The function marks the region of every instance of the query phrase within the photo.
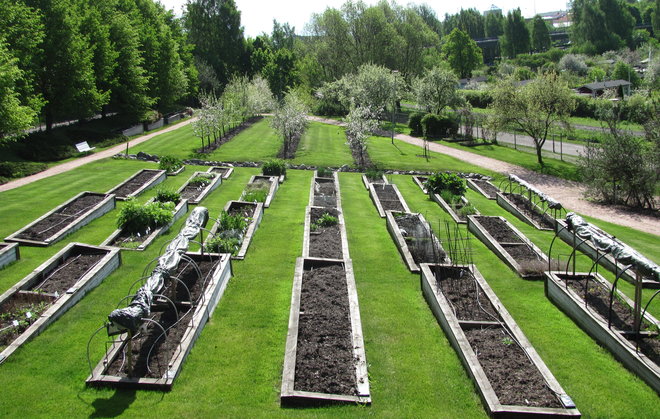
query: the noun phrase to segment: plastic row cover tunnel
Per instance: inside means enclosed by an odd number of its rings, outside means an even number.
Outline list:
[[[190,241],[194,239],[208,222],[209,217],[207,207],[197,207],[191,213],[177,237],[171,241],[163,255],[159,257],[158,263],[145,283],[137,292],[135,296],[127,307],[114,310],[108,317],[109,321],[108,334],[115,334],[127,331],[135,332],[141,324],[142,319],[149,316],[153,296],[163,289],[170,276],[170,272],[176,270],[183,254],[187,251]]]
[[[561,203],[543,192],[539,190],[532,185],[517,176],[513,174],[509,174],[509,179],[528,189],[530,191],[537,195],[541,200],[547,204],[549,208],[554,209],[561,209],[562,207]]]

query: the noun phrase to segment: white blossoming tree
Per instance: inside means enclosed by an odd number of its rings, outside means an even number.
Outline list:
[[[294,93],[288,92],[283,101],[276,109],[273,117],[271,121],[271,127],[277,131],[282,136],[284,141],[281,155],[282,154],[285,158],[293,152],[292,145],[294,139],[302,135],[307,125],[306,115],[307,111],[304,102]]]

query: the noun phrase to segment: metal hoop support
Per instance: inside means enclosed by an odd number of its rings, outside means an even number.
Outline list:
[[[609,303],[608,316],[608,329],[612,328],[611,327],[611,318],[613,301],[614,293],[615,293],[618,281],[621,278],[622,274],[632,267],[633,267],[632,263],[631,265],[626,266],[621,272],[617,273],[616,277],[611,290],[610,295]]]

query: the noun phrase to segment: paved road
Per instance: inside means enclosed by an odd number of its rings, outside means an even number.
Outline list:
[[[558,158],[561,154],[573,156],[578,156],[584,152],[585,146],[567,142],[561,142],[558,137],[555,139],[554,144],[551,136],[543,145],[542,149],[548,152],[556,154]],[[535,148],[534,140],[531,137],[524,135],[501,132],[497,134],[498,142],[521,145]]]

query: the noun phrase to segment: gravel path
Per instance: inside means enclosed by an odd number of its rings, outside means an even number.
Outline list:
[[[564,207],[576,212],[616,224],[655,234],[660,236],[660,223],[657,217],[635,213],[622,206],[604,205],[589,201],[583,198],[585,189],[582,184],[539,173],[508,163],[462,150],[456,149],[432,142],[428,144],[431,151],[448,155],[480,167],[503,174],[513,173],[545,192],[562,203]],[[398,134],[394,137],[409,144],[423,147],[423,139],[403,134]],[[310,116],[310,120],[341,126],[343,122]]]
[[[52,167],[44,171],[0,185],[0,192],[9,190],[58,174],[69,171],[73,169],[89,163],[95,161],[110,157],[121,152],[126,149],[126,143],[122,143],[108,149],[101,151],[58,165]],[[129,146],[133,146],[146,141],[158,135],[169,132],[182,127],[192,122],[195,118],[191,118],[182,122],[175,124],[156,132],[129,140]]]

